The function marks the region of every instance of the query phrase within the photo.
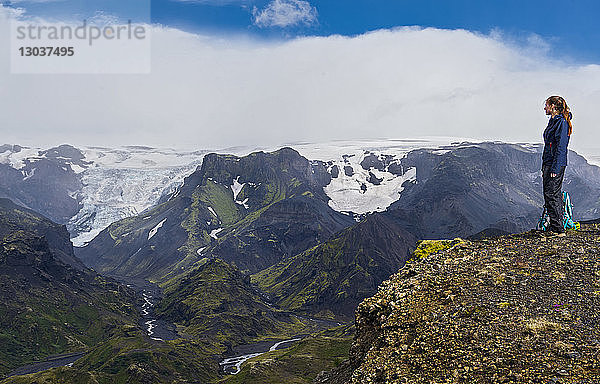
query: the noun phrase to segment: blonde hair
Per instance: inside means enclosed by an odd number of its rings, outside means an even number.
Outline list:
[[[573,128],[571,120],[571,116],[570,110],[566,102],[563,97],[559,96],[551,96],[545,100],[548,105],[554,106],[556,111],[563,116],[568,123],[569,127],[568,133],[569,137],[572,133]]]

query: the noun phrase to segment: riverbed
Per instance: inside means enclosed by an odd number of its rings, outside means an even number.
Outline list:
[[[227,358],[221,361],[220,365],[225,373],[231,374],[235,375],[241,371],[241,365],[246,361],[250,359],[261,355],[265,353],[274,351],[280,349],[288,348],[293,344],[301,340],[302,338],[300,337],[296,338],[273,342],[275,341],[257,343],[241,347],[247,349],[255,349],[260,351]]]

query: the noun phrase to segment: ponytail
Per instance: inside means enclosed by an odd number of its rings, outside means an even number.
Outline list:
[[[572,134],[573,128],[571,120],[572,116],[570,109],[567,104],[565,100],[560,96],[551,96],[545,101],[550,105],[555,107],[556,111],[564,117],[567,122],[569,127],[568,132],[569,137]]]

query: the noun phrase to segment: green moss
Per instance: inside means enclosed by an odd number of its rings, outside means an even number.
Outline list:
[[[418,258],[424,258],[428,256],[448,249],[458,244],[464,242],[458,238],[453,240],[422,240],[417,243],[417,247],[413,253],[413,257]]]

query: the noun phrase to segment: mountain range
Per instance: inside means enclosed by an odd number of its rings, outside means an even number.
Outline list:
[[[0,146],[0,171],[12,176],[0,182],[0,192],[13,200],[0,199],[0,237],[6,250],[19,249],[17,258],[29,260],[28,275],[65,277],[66,272],[89,284],[87,302],[104,306],[110,291],[123,292],[120,305],[107,313],[105,318],[122,321],[103,341],[96,338],[97,332],[79,329],[87,355],[71,368],[60,368],[61,374],[80,379],[97,375],[104,380],[168,382],[169,375],[176,375],[181,382],[191,382],[190,373],[208,382],[219,379],[217,359],[235,352],[240,345],[301,336],[352,320],[357,305],[377,292],[380,284],[406,265],[419,240],[461,237],[475,238],[520,232],[533,227],[541,211],[540,146],[491,142],[422,143],[400,142],[379,146],[336,148],[302,145],[269,151],[236,150],[229,154],[201,151],[184,154],[134,147],[129,154],[107,149],[77,149],[68,145],[42,151],[12,146]],[[592,219],[600,216],[600,169],[571,151],[564,184],[575,205],[575,219]],[[154,318],[174,325],[178,335],[176,341],[153,340],[142,320],[141,299],[122,283],[139,289],[144,280],[161,287],[152,311]],[[326,339],[348,348],[348,334],[329,333],[301,343],[296,351],[308,349],[324,360],[314,366],[332,367],[331,357],[325,353]],[[68,343],[51,347],[46,339],[44,354],[14,360],[4,367],[5,372],[21,362],[52,354],[78,350]],[[71,182],[49,184],[47,196],[43,182],[57,172]],[[67,293],[52,293],[60,297],[70,297],[83,288],[63,286]],[[5,278],[22,280],[21,273],[9,268]],[[24,302],[39,300],[23,289]],[[68,307],[58,307],[59,319],[70,311]],[[56,199],[62,204],[43,204],[44,199]],[[112,187],[93,194],[92,189],[100,190],[103,183]],[[56,373],[42,373],[37,378],[49,378]],[[138,202],[132,189],[144,196]],[[74,241],[81,247],[72,248],[69,233]],[[319,373],[310,370],[311,380]],[[163,163],[149,160],[163,157]],[[44,306],[39,313],[51,311]],[[314,154],[311,160],[302,154]]]

